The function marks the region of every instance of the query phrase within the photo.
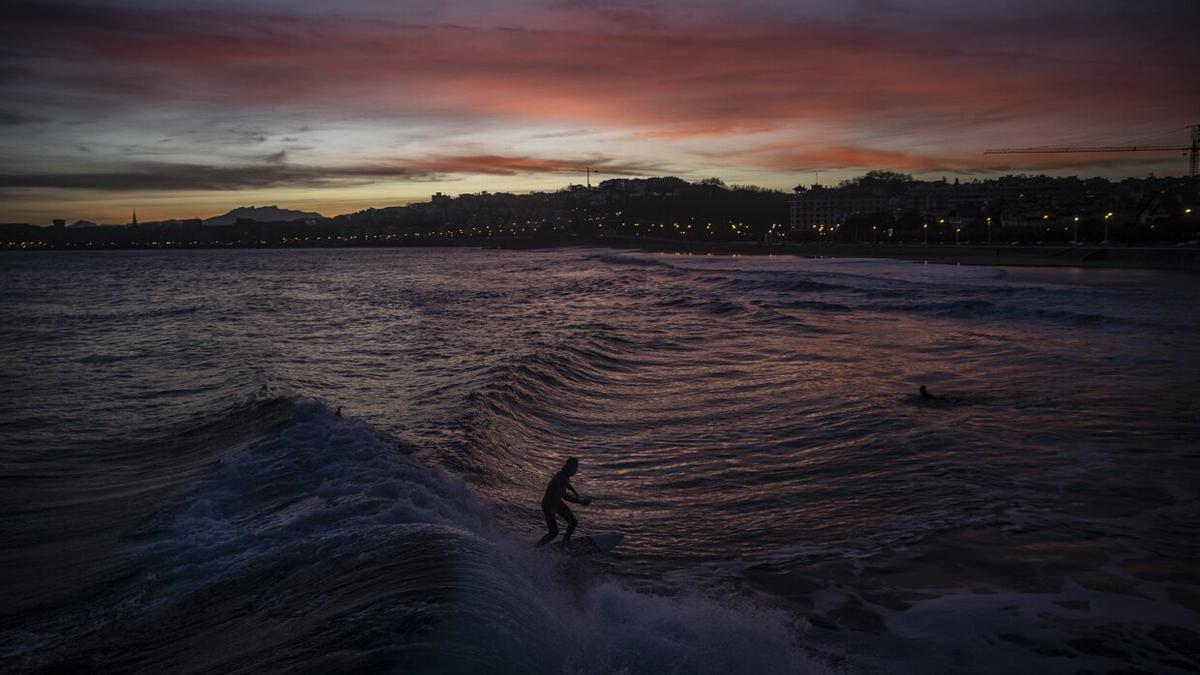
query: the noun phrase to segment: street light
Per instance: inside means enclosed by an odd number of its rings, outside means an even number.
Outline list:
[[[923,224],[924,236],[924,242],[927,246],[928,242],[928,223],[924,223],[926,224]]]
[[[1073,243],[1078,243],[1079,240],[1078,235],[1078,224],[1080,219],[1078,215],[1073,218],[1074,224],[1074,228]]]
[[[1113,215],[1113,212],[1109,212],[1105,214],[1104,221],[1104,235],[1103,244],[1108,244],[1109,242],[1108,230],[1109,226],[1109,222]]]
[[[986,219],[987,227],[987,242],[990,247],[991,244],[991,231],[992,217],[988,216]]]

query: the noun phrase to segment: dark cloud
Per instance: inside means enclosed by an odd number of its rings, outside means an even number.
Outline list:
[[[285,164],[286,153],[281,152],[265,157],[263,164],[224,166],[149,162],[119,165],[108,171],[45,173],[18,173],[0,174],[0,188],[35,188],[126,191],[174,191],[239,190],[275,187],[328,187],[342,185],[361,185],[384,181],[427,181],[446,179],[448,174],[489,175],[507,175],[549,173],[578,173],[590,168],[611,175],[641,175],[652,167],[620,164],[605,158],[569,160],[491,155],[441,156],[398,162],[325,167]]]
[[[516,156],[486,155],[456,155],[429,158],[418,161],[414,165],[431,172],[495,175],[513,175],[547,173],[582,173],[590,169],[610,175],[635,176],[660,171],[661,167],[655,165],[619,163],[610,159],[597,157],[573,160]]]
[[[293,187],[318,187],[342,184],[360,184],[386,180],[429,180],[429,172],[382,165],[363,165],[344,167],[321,167],[268,164],[237,166],[212,166],[197,164],[141,163],[118,167],[113,170],[81,173],[0,174],[0,188],[45,188],[126,191],[238,190],[284,186]]]
[[[245,128],[223,124],[222,119],[219,115],[214,118],[213,123],[207,126],[201,126],[173,131],[171,135],[177,139],[187,142],[200,143],[210,146],[230,146],[239,148],[249,145],[265,143],[269,141],[274,134],[270,131],[256,128]]]
[[[4,109],[0,109],[0,127],[15,126],[34,123],[44,121],[42,118],[18,111]]]

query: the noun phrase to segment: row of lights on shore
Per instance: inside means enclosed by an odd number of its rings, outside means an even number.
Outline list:
[[[533,220],[528,220],[522,227],[514,223],[508,227],[476,227],[382,235],[346,235],[319,237],[282,237],[280,243],[302,243],[343,241],[393,241],[399,239],[424,238],[454,238],[466,236],[497,236],[525,234],[534,227]],[[135,245],[152,246],[165,246],[213,244],[230,246],[251,244],[268,245],[268,241],[260,239],[255,241],[242,240],[209,242],[172,240],[145,242],[134,242]],[[51,244],[41,241],[9,241],[3,243],[9,248],[45,248]],[[728,222],[728,228],[735,234],[749,234],[751,229],[742,222]],[[839,230],[842,223],[818,224],[815,229],[822,235]],[[695,222],[684,225],[674,221],[670,227],[680,234],[691,231]],[[646,223],[647,230],[667,230],[667,223]],[[768,227],[771,233],[783,230],[783,224],[773,223]],[[704,224],[705,233],[714,233],[712,221]],[[1114,212],[1108,212],[1103,216],[1106,222],[1115,216]],[[636,222],[631,225],[641,234],[642,223]],[[95,247],[95,242],[83,242],[80,247]],[[1194,210],[1188,206],[1182,213],[1190,215]],[[1042,221],[1050,220],[1050,214],[1042,214]],[[1072,221],[1077,224],[1081,217],[1076,215]],[[924,223],[922,227],[927,232],[930,224]],[[955,226],[956,235],[961,232],[961,227]],[[989,226],[993,223],[990,216],[986,219]],[[945,218],[937,220],[939,224],[945,224]],[[622,227],[630,226],[627,222],[621,222]],[[538,225],[545,224],[543,219]]]

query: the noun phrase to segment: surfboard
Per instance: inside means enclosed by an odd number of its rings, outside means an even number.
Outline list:
[[[619,532],[602,532],[584,536],[572,538],[571,543],[563,548],[564,552],[573,555],[589,555],[607,552],[615,548],[624,539],[624,534]]]

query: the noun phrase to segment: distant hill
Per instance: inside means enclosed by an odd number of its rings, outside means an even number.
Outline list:
[[[252,206],[236,208],[222,215],[209,218],[203,220],[203,225],[232,225],[240,219],[246,219],[261,222],[287,222],[306,219],[324,219],[323,215],[313,212],[306,212],[284,209],[273,205],[260,207]]]

